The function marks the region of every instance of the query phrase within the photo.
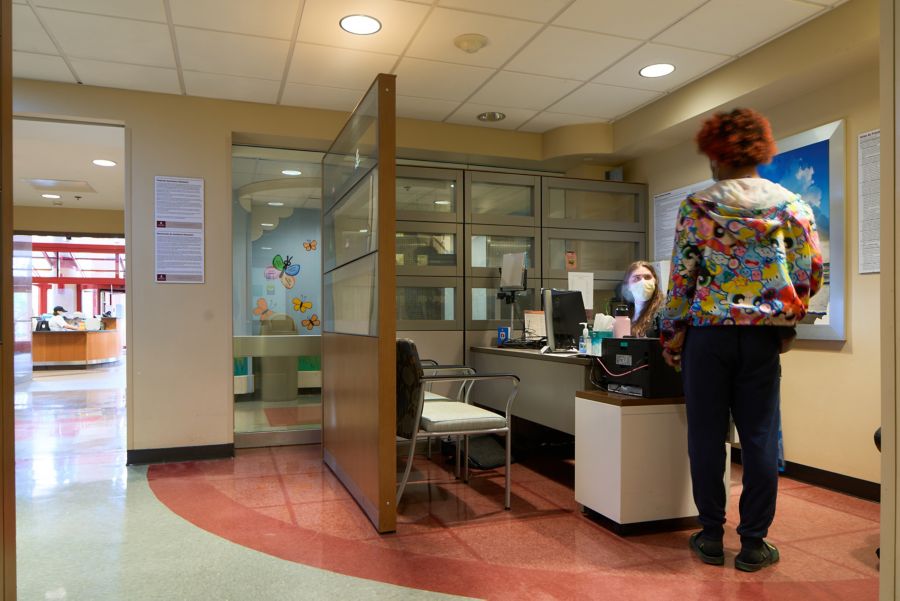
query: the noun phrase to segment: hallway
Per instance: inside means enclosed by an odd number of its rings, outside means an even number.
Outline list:
[[[240,450],[235,459],[124,468],[125,431],[124,366],[87,372],[41,372],[16,394],[19,598],[24,600],[323,599],[426,599],[447,597],[415,588],[493,599],[804,599],[876,599],[877,592],[878,505],[783,478],[772,539],[782,550],[782,563],[759,574],[742,574],[731,567],[737,542],[733,529],[740,483],[733,481],[726,568],[701,565],[687,550],[688,531],[618,538],[581,515],[572,496],[569,463],[527,462],[514,465],[512,512],[503,511],[500,471],[479,473],[470,485],[455,482],[412,485],[400,509],[400,532],[378,537],[336,479],[319,462],[319,446]],[[444,467],[421,459],[416,467],[436,478],[445,478]]]

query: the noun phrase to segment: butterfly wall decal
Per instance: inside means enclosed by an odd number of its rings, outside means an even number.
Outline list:
[[[285,256],[284,258],[279,254],[274,257],[272,261],[272,266],[280,271],[279,278],[286,289],[292,289],[296,281],[295,277],[300,273],[300,265],[291,264],[292,256]]]
[[[308,310],[312,309],[313,303],[307,300],[294,297],[292,300],[294,310],[299,312],[304,313]]]
[[[305,319],[301,321],[302,326],[306,327],[307,330],[311,330],[315,327],[320,325],[320,320],[316,314],[312,314],[309,319]]]
[[[267,301],[263,298],[259,298],[257,301],[256,306],[253,310],[253,314],[259,316],[260,320],[267,320],[273,315],[273,311],[269,309]]]
[[[315,240],[307,240],[307,241],[303,243],[303,246],[306,251],[315,251],[317,248],[317,241]]]

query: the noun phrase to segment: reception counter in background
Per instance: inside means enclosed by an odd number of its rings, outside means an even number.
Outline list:
[[[64,368],[75,369],[117,362],[121,352],[120,332],[115,329],[96,331],[33,332],[32,347],[34,369]]]

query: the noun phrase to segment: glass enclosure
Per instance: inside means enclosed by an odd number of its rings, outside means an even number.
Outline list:
[[[321,153],[240,146],[234,146],[232,157],[233,191],[233,293],[235,436],[235,446],[262,446],[314,441],[318,439],[321,422],[321,399],[320,342],[322,306],[321,275]],[[346,212],[348,222],[357,218],[355,211],[366,212],[362,201]]]

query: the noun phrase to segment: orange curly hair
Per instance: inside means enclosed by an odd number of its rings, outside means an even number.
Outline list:
[[[735,167],[753,166],[766,163],[776,154],[777,150],[768,120],[761,114],[751,109],[739,108],[727,113],[721,112],[706,120],[696,137],[699,151],[718,163]]]

